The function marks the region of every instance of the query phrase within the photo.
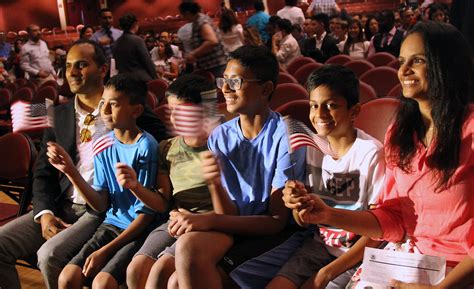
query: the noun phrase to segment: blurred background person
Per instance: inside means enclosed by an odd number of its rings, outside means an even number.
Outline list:
[[[219,27],[222,44],[224,48],[227,53],[231,52],[243,45],[244,38],[243,37],[243,30],[242,26],[239,22],[234,12],[230,9],[224,9],[220,17],[219,23]]]
[[[428,15],[428,19],[434,21],[439,22],[443,22],[448,23],[449,17],[448,12],[445,7],[444,5],[438,3],[434,3],[430,5],[429,5],[428,9],[429,9]]]
[[[352,20],[349,24],[348,37],[343,46],[341,52],[344,54],[348,55],[352,58],[357,59],[366,59],[368,51],[370,45],[370,41],[365,40],[361,22],[357,20]]]
[[[194,2],[182,2],[179,6],[180,13],[185,20],[192,23],[191,49],[193,49],[183,56],[187,63],[191,63],[195,64],[195,69],[202,70],[206,70],[210,72],[216,77],[221,77],[225,68],[227,57],[216,28],[212,20],[209,16],[201,13],[201,8],[199,4]]]
[[[297,57],[301,55],[301,52],[298,43],[295,38],[291,35],[292,26],[291,22],[287,19],[280,19],[277,23],[277,28],[280,33],[273,36],[272,43],[272,51],[276,56],[279,62],[280,66],[284,68],[293,60]]]
[[[264,44],[260,36],[260,34],[256,27],[252,26],[247,26],[243,28],[244,44],[245,45],[253,45],[257,46],[264,45]]]
[[[379,24],[377,19],[373,15],[368,17],[366,23],[364,31],[366,40],[370,41],[374,35],[378,33],[379,29]]]
[[[139,29],[138,21],[135,15],[128,13],[119,18],[119,22],[120,26],[123,30],[123,34],[115,43],[113,50],[113,56],[119,73],[133,73],[137,75],[137,77],[144,81],[148,81],[157,78],[154,65],[151,60],[150,55],[146,47],[144,40],[136,34]]]
[[[175,58],[170,44],[163,41],[159,41],[157,45],[151,52],[151,58],[155,66],[156,71],[159,77],[169,82],[173,81],[178,76],[179,70],[179,60]]]
[[[92,36],[95,32],[94,28],[92,26],[86,25],[88,26],[84,26],[80,31],[79,38],[82,39],[91,39]]]
[[[266,27],[270,17],[265,11],[265,7],[263,2],[260,0],[258,0],[254,2],[254,6],[255,12],[252,16],[247,19],[246,25],[256,27],[258,32],[259,32],[261,38],[264,43],[268,41],[270,38],[266,30]]]

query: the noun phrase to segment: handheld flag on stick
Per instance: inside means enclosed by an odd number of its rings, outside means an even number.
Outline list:
[[[327,139],[312,132],[306,125],[301,122],[285,116],[285,122],[287,126],[289,141],[289,152],[291,153],[299,148],[304,146],[308,146],[318,150],[327,155],[334,157],[336,156],[332,151],[328,142]]]
[[[169,130],[172,135],[191,136],[198,136],[203,135],[203,133],[209,134],[213,129],[221,123],[221,118],[217,113],[217,97],[216,90],[201,92],[202,104],[197,104],[187,103],[166,108],[166,119],[172,120],[170,119],[173,118],[173,123],[169,122],[167,124]]]
[[[23,101],[18,101],[11,105],[12,127],[13,132],[17,132],[38,129],[43,129],[52,126],[53,120],[52,121],[53,113],[53,101],[47,98],[46,97],[45,102],[41,103],[30,103]]]

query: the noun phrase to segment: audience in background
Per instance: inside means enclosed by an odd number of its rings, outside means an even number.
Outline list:
[[[410,6],[406,6],[402,9],[401,10],[400,14],[401,18],[401,27],[398,29],[405,31],[405,34],[415,23],[415,14],[413,10]]]
[[[444,5],[438,3],[434,3],[430,5],[426,8],[430,10],[429,11],[428,20],[430,20],[438,22],[449,22],[449,16],[447,11],[444,6]]]
[[[306,15],[309,17],[322,13],[326,14],[329,16],[335,15],[340,13],[340,9],[337,4],[335,0],[313,0],[309,6],[306,11]]]
[[[261,38],[260,35],[260,34],[256,27],[252,26],[247,26],[243,28],[244,44],[245,45],[252,45],[259,46],[264,45],[264,43]]]
[[[179,72],[179,60],[175,58],[170,44],[166,42],[159,41],[157,46],[150,52],[152,61],[155,66],[156,72],[159,77],[169,82],[173,80],[178,76]]]
[[[12,50],[8,60],[8,67],[12,69],[13,75],[14,75],[16,79],[23,78],[25,78],[25,73],[23,69],[21,68],[20,63],[20,55],[21,49],[24,44],[23,40],[21,39],[16,39],[14,42]]]
[[[290,24],[297,24],[301,26],[302,28],[305,18],[303,11],[298,7],[296,6],[297,2],[297,0],[285,0],[285,6],[276,13],[276,15],[280,17],[280,18],[287,19],[292,23]]]
[[[113,55],[113,46],[115,41],[122,35],[122,31],[113,27],[113,15],[111,9],[105,8],[100,10],[100,18],[101,28],[92,35],[91,40],[95,41],[101,45],[104,49],[109,63]]]
[[[91,26],[85,25],[80,31],[79,38],[82,39],[91,39],[92,36],[95,32],[94,28]]]
[[[11,44],[5,41],[5,34],[4,32],[0,32],[0,61],[1,65],[5,66],[8,58],[9,57],[12,50],[12,48]]]
[[[201,8],[199,4],[194,2],[182,2],[179,6],[179,10],[184,19],[192,23],[192,29],[191,46],[192,50],[183,56],[187,63],[195,63],[198,70],[207,70],[217,77],[220,77],[225,67],[226,59],[226,54],[222,45],[217,29],[214,25],[212,20],[206,15],[201,12]]]
[[[272,51],[275,55],[281,67],[285,68],[289,63],[297,57],[301,55],[301,53],[298,42],[296,40],[291,34],[292,30],[292,26],[291,22],[287,19],[280,19],[277,23],[277,31],[280,32],[272,37]]]
[[[351,56],[351,58],[356,59],[364,59],[367,57],[370,44],[370,41],[365,40],[364,35],[362,28],[362,24],[357,20],[351,20],[349,23],[349,30],[347,39],[342,46],[341,53]]]
[[[49,57],[49,50],[47,44],[41,39],[41,34],[39,26],[35,24],[30,24],[27,29],[29,40],[22,46],[20,54],[20,65],[23,71],[27,73],[30,81],[34,82],[38,86],[49,80],[54,80],[56,76],[56,73]]]
[[[255,14],[248,18],[246,22],[247,27],[248,26],[252,26],[256,27],[258,31],[263,42],[266,43],[272,37],[267,34],[266,27],[270,17],[265,11],[264,12],[265,8],[264,3],[260,0],[256,0],[254,3],[254,9],[256,10]]]
[[[379,21],[380,25],[379,32],[375,34],[370,44],[368,55],[369,56],[377,52],[387,52],[391,54],[396,57],[398,57],[404,33],[403,31],[397,29],[394,24],[394,15],[393,11],[387,10],[382,11],[379,17]]]
[[[310,27],[314,32],[313,36],[305,41],[304,48],[302,52],[304,55],[312,58],[318,62],[323,63],[328,59],[333,56],[339,54],[340,52],[337,46],[337,40],[332,37],[327,31],[329,24],[329,17],[325,14],[321,13],[311,17]]]
[[[120,27],[124,30],[122,36],[118,39],[117,39],[113,48],[113,56],[115,60],[116,66],[119,73],[131,73],[135,74],[137,78],[147,81],[157,78],[154,65],[151,60],[150,55],[143,39],[135,34],[138,32],[139,26],[138,21],[135,15],[128,13],[119,18]]]
[[[231,52],[243,45],[243,30],[242,26],[239,22],[235,14],[232,10],[228,9],[224,9],[220,17],[219,24],[220,33],[222,44],[224,48],[227,53]]]
[[[372,37],[379,32],[379,23],[375,16],[369,16],[367,19],[364,30],[365,38],[367,41],[371,41]]]

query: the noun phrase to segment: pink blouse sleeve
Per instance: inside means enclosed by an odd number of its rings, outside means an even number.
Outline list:
[[[386,169],[383,189],[380,195],[376,208],[370,211],[377,219],[382,229],[382,237],[379,239],[393,242],[398,242],[404,239],[405,232],[401,210],[400,200],[395,184],[395,180],[392,169],[387,167]]]

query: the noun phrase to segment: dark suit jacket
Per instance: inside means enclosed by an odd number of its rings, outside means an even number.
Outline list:
[[[74,103],[72,99],[69,103],[55,107],[54,122],[54,128],[50,128],[45,130],[42,141],[40,145],[40,151],[37,158],[33,174],[33,205],[34,215],[44,210],[50,210],[57,214],[57,205],[67,196],[66,192],[70,189],[71,184],[67,177],[56,169],[48,162],[48,158],[46,154],[47,144],[48,141],[55,141],[65,149],[71,157],[75,163],[77,163],[76,154],[77,156],[76,137],[76,125]],[[164,126],[148,107],[146,107],[144,113],[138,118],[137,123],[139,127],[153,135],[159,141],[168,137]]]
[[[340,54],[340,52],[337,46],[337,40],[327,33],[323,40],[320,50],[316,49],[316,39],[317,38],[313,37],[306,39],[302,53],[305,56],[310,57],[314,59],[319,63],[323,63],[332,56]]]
[[[122,36],[116,41],[113,47],[113,56],[115,60],[117,69],[118,69],[119,73],[133,73],[145,81],[157,78],[155,67],[152,61],[143,39],[136,35],[124,32]]]

